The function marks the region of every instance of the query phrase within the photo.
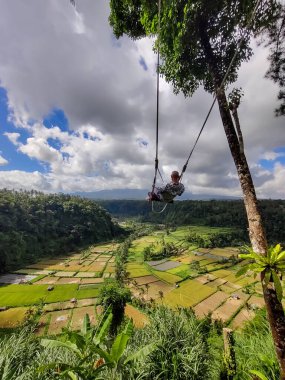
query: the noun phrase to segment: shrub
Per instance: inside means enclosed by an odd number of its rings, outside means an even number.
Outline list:
[[[142,346],[150,342],[157,342],[157,350],[153,351],[145,360],[143,364],[135,363],[122,378],[131,379],[161,379],[184,380],[188,379],[195,380],[202,380],[213,379],[209,370],[210,356],[207,344],[207,335],[204,330],[203,323],[199,322],[191,310],[181,309],[176,312],[162,306],[154,310],[151,316],[151,322],[148,326],[141,330],[136,330],[134,337],[131,343],[131,350],[136,351]]]
[[[129,289],[121,286],[120,284],[115,281],[110,281],[103,285],[99,294],[99,302],[103,307],[106,311],[110,305],[113,316],[112,322],[110,330],[111,334],[116,334],[118,328],[122,322],[124,317],[124,310],[126,303],[131,300],[131,293]]]

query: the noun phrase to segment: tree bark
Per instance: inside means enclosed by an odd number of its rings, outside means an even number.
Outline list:
[[[233,159],[237,170],[238,176],[243,194],[244,202],[247,215],[249,230],[249,236],[253,251],[262,255],[266,255],[267,251],[267,242],[260,212],[258,207],[256,194],[249,167],[244,153],[240,151],[239,142],[229,108],[224,88],[220,88],[222,81],[217,68],[218,63],[213,53],[207,31],[207,20],[201,15],[199,26],[200,37],[206,59],[207,59],[209,70],[214,82],[219,109],[223,125]],[[264,274],[262,272],[261,279],[268,318],[281,371],[281,379],[285,380],[285,317],[283,308],[281,303],[277,298],[276,292],[271,283],[267,286],[262,282]]]
[[[242,133],[240,125],[239,118],[237,110],[237,108],[234,104],[232,111],[231,110],[234,119],[237,133],[239,142],[239,148],[241,153],[244,153],[244,145]]]

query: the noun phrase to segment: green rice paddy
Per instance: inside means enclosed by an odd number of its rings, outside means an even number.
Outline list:
[[[237,269],[242,266],[243,262],[234,266],[229,262],[220,261],[238,253],[237,249],[229,248],[201,249],[187,243],[186,236],[191,232],[207,235],[218,232],[226,232],[230,230],[226,228],[214,228],[195,226],[180,227],[168,234],[161,230],[150,235],[134,240],[129,250],[129,255],[126,269],[130,279],[136,279],[137,284],[143,284],[144,291],[139,294],[135,282],[131,281],[130,288],[136,297],[141,297],[147,300],[154,298],[156,302],[175,308],[179,306],[203,308],[202,305],[206,300],[207,308],[211,307],[211,296],[223,293],[229,301],[233,293],[240,292],[250,285],[252,292],[260,293],[262,287],[251,277],[244,277],[239,278],[235,276]],[[72,322],[74,310],[76,315],[82,314],[81,309],[86,300],[86,306],[96,302],[101,286],[108,277],[114,276],[115,268],[115,262],[114,252],[117,246],[113,244],[104,244],[91,247],[83,252],[76,252],[64,258],[45,260],[14,272],[21,274],[34,274],[38,276],[29,284],[9,285],[0,286],[0,307],[9,307],[10,309],[0,312],[0,328],[6,327],[9,319],[11,328],[24,321],[24,314],[28,307],[40,303],[45,303],[50,315],[42,319],[46,325],[38,331],[53,333],[61,331],[62,326]],[[162,237],[166,243],[171,243],[179,247],[181,253],[176,256],[165,258],[165,261],[178,262],[179,266],[168,270],[167,266],[160,266],[165,270],[159,270],[144,262],[144,248],[151,246],[155,252],[162,248]],[[79,301],[75,304],[69,301],[74,298]],[[236,324],[242,319],[242,314],[236,320]],[[51,310],[59,310],[53,316]],[[217,306],[216,302],[212,307],[213,312]],[[65,309],[66,313],[60,318],[61,313]],[[239,307],[243,309],[243,299]],[[46,278],[47,284],[42,283]],[[53,274],[48,274],[53,270]],[[47,290],[51,286],[52,290]]]

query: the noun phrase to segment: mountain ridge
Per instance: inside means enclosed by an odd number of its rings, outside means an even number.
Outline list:
[[[90,192],[75,192],[71,194],[79,196],[86,198],[97,200],[146,200],[147,196],[149,190],[145,189],[111,189],[107,190],[103,190]],[[194,194],[190,192],[185,192],[181,197],[177,197],[176,200],[221,200],[237,200],[241,199],[240,197],[228,196],[223,195],[203,194]]]

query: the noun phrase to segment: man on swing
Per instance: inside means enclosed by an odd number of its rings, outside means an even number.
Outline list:
[[[172,203],[174,198],[178,195],[178,197],[182,195],[185,189],[184,185],[178,181],[181,179],[178,171],[173,171],[171,174],[171,182],[167,183],[164,187],[160,188],[160,187],[154,189],[154,191],[148,193],[149,198],[147,199],[150,201],[156,201],[168,203]]]

